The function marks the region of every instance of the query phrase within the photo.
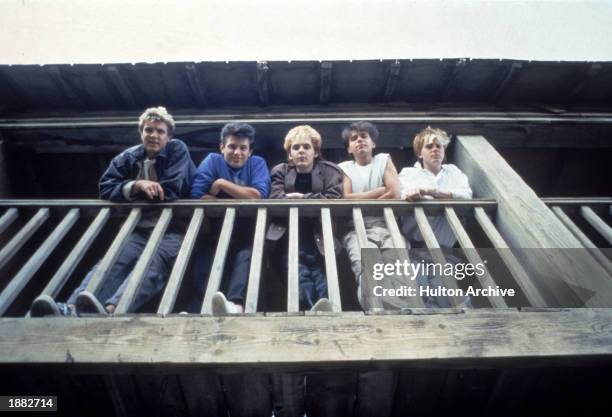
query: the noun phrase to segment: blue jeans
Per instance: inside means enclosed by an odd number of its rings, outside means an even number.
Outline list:
[[[152,229],[137,229],[129,237],[123,250],[112,267],[107,277],[95,295],[105,305],[117,305],[127,286],[131,273],[147,242]],[[143,279],[130,311],[136,311],[163,289],[167,280],[183,239],[183,234],[169,231],[164,236]],[[96,264],[66,302],[70,304],[75,304],[78,294],[86,289],[98,265]]]
[[[248,242],[236,241],[231,243],[228,249],[227,258],[225,264],[224,277],[229,273],[229,279],[226,286],[225,295],[228,300],[244,306],[248,282],[252,252],[252,242]],[[189,312],[195,313],[200,311],[207,285],[216,249],[215,245],[207,244],[201,241],[195,249],[194,280],[194,296],[188,309]],[[203,241],[212,241],[212,239],[206,239]]]
[[[321,268],[323,260],[313,240],[304,238],[299,243],[298,261],[299,283],[299,296],[300,310],[309,310],[320,298],[328,298],[327,280],[325,274]],[[279,242],[282,247],[277,249],[277,253],[282,255],[274,257],[282,262],[276,266],[286,278],[288,274],[288,255],[286,247],[287,239],[283,239]]]

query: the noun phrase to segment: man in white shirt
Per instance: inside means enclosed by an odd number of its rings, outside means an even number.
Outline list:
[[[344,174],[343,185],[345,199],[399,199],[399,183],[396,169],[389,154],[384,153],[373,155],[378,137],[378,130],[373,124],[365,121],[360,121],[352,124],[344,129],[342,133],[343,142],[348,152],[355,159],[338,164]],[[365,216],[364,220],[369,249],[388,249],[393,247],[392,239],[383,217]],[[362,258],[361,250],[355,230],[350,230],[343,239],[343,244],[347,251],[358,286],[358,297],[362,307],[367,308],[369,303],[362,296],[361,286],[362,280]],[[391,302],[390,307],[402,307]],[[352,220],[348,227],[354,227]]]
[[[430,199],[472,199],[472,192],[467,177],[459,168],[452,164],[443,164],[446,150],[450,142],[450,137],[444,130],[428,127],[416,135],[413,142],[413,150],[418,159],[413,167],[403,168],[399,175],[401,198],[408,201],[414,201]],[[452,248],[457,240],[445,216],[427,216],[428,220],[438,242],[443,250]],[[417,226],[414,216],[402,217],[402,232],[413,248],[424,247],[424,240]],[[417,280],[420,286],[439,286],[443,283],[439,277],[430,277],[418,276]],[[438,296],[436,299],[430,298],[424,300],[426,306],[450,307],[449,300]],[[411,253],[413,260],[421,258],[430,261],[427,251],[412,249]],[[455,257],[449,256],[446,261],[452,262]],[[469,299],[465,301],[465,306],[471,306]]]
[[[450,138],[444,130],[427,127],[415,136],[413,144],[413,149],[418,160],[413,167],[403,168],[399,175],[401,198],[408,201],[415,201],[429,199],[472,199],[472,193],[467,176],[456,166],[452,164],[443,164],[445,157],[445,152],[450,142]],[[456,242],[456,238],[445,217],[441,216],[427,216],[439,244],[443,248],[452,248]],[[414,217],[402,217],[402,232],[411,243],[422,243],[423,239],[419,231]]]

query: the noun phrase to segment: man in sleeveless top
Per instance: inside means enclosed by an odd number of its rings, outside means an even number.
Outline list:
[[[373,154],[379,134],[378,130],[372,123],[365,121],[352,123],[342,131],[342,140],[353,160],[340,163],[339,167],[343,170],[344,175],[343,186],[345,199],[396,199],[400,197],[400,186],[396,169],[388,153]],[[372,294],[362,294],[362,255],[356,232],[352,229],[344,236],[343,244],[347,251],[351,265],[358,287],[358,298],[363,308],[367,310],[370,306],[368,299]],[[367,239],[367,245],[365,249],[390,249],[394,247],[390,233],[383,217],[365,216],[364,220]],[[386,298],[383,302],[383,307],[396,308],[404,307],[400,300]],[[351,221],[348,226],[354,226]],[[385,251],[381,251],[383,258]],[[394,262],[395,258],[388,261]]]

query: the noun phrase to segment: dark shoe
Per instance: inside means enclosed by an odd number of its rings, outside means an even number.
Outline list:
[[[78,315],[85,314],[91,314],[108,315],[108,314],[105,308],[93,294],[87,291],[83,291],[77,296],[76,305],[76,311]]]
[[[31,306],[30,313],[31,317],[56,316],[75,316],[76,314],[73,308],[67,304],[63,303],[56,303],[53,298],[47,295],[41,295],[35,299]]]

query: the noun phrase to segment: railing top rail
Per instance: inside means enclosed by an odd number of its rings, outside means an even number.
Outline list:
[[[494,212],[498,203],[493,199],[453,200],[444,200],[413,202],[408,202],[401,200],[281,200],[264,199],[260,200],[238,200],[234,199],[207,201],[197,200],[177,200],[172,202],[156,203],[141,202],[115,203],[106,200],[66,199],[48,200],[24,199],[6,199],[0,201],[0,208],[16,208],[33,210],[44,207],[56,211],[75,207],[83,209],[85,215],[92,215],[93,210],[109,207],[116,213],[128,213],[131,208],[147,208],[151,207],[176,209],[176,216],[188,215],[196,207],[203,207],[206,211],[206,215],[216,217],[224,213],[226,208],[237,208],[241,214],[255,215],[258,208],[268,208],[271,215],[287,216],[289,207],[299,207],[301,214],[311,215],[320,213],[320,209],[328,207],[332,209],[334,214],[350,216],[352,208],[359,207],[368,215],[373,213],[382,216],[382,209],[389,207],[393,209],[396,215],[402,215],[412,213],[415,207],[423,207],[430,214],[441,214],[446,207],[452,207],[463,215],[475,207],[481,207],[488,212]]]
[[[586,205],[590,206],[597,205],[608,205],[612,204],[612,197],[557,197],[553,198],[542,198],[542,201],[546,204],[550,206],[575,206]]]

